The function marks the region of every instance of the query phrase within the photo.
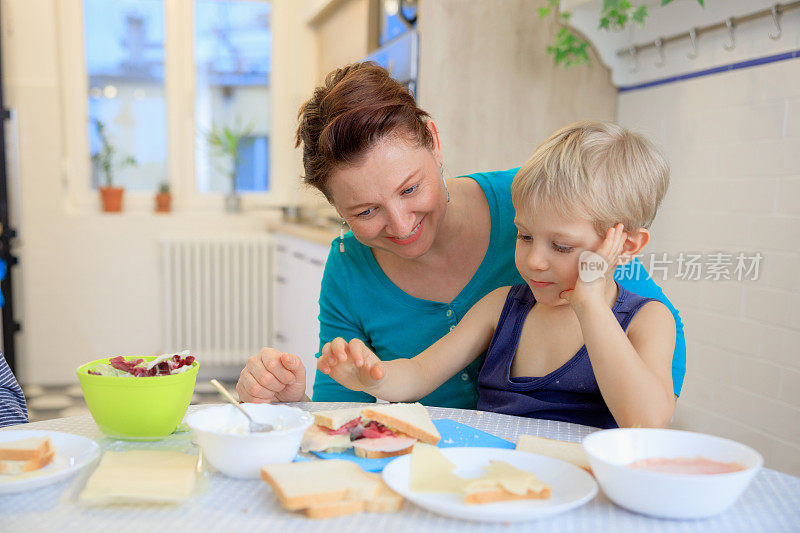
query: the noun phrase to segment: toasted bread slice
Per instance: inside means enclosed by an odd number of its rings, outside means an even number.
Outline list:
[[[378,495],[371,499],[366,501],[366,512],[378,512],[382,513],[395,512],[400,510],[404,501],[403,497],[391,489],[383,480],[381,474],[377,473],[368,473],[367,475],[380,483],[380,489]]]
[[[395,403],[393,404],[379,404],[363,408],[361,412],[364,417],[378,422],[393,430],[397,430],[408,436],[413,437],[423,442],[434,445],[438,443],[441,437],[430,417],[425,407],[418,403]]]
[[[54,449],[34,459],[19,461],[0,461],[0,474],[7,474],[14,475],[37,470],[49,464],[53,461],[55,454],[55,450]]]
[[[356,456],[364,458],[381,458],[392,457],[407,454],[411,452],[417,440],[409,437],[382,437],[380,438],[371,438],[359,439],[352,442],[353,449]]]
[[[531,435],[521,435],[517,442],[516,450],[547,456],[565,461],[581,468],[590,473],[592,472],[588,457],[581,443],[568,442],[544,438]]]
[[[529,499],[546,499],[550,497],[552,489],[548,486],[539,491],[528,490],[525,494],[517,494],[504,489],[501,485],[497,485],[493,488],[486,487],[481,490],[472,491],[465,493],[465,502],[468,504],[481,504],[502,501],[507,501]]]
[[[346,408],[344,409],[340,409],[321,411],[317,411],[313,413],[316,424],[333,430],[337,430],[349,422],[361,416],[362,408]]]
[[[303,510],[306,517],[316,519],[321,519],[330,518],[352,514],[360,513],[365,510],[366,504],[365,500],[355,499],[347,499],[343,500],[318,503],[308,507]]]
[[[485,466],[483,475],[466,483],[464,487],[465,503],[476,504],[500,501],[528,499],[546,499],[550,497],[551,487],[539,480],[534,473],[524,470],[504,461],[489,460],[489,465]]]
[[[0,460],[7,461],[27,461],[37,459],[51,451],[53,448],[49,437],[35,437],[0,443]]]
[[[365,474],[361,468],[353,462],[341,460],[325,460],[262,466],[262,478],[271,485],[282,505],[289,510],[297,510],[347,499],[355,499],[364,500],[375,497],[379,491],[379,485]],[[319,511],[321,513],[334,511]]]

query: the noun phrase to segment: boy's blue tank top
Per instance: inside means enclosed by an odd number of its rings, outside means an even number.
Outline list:
[[[511,287],[486,356],[485,362],[478,376],[479,410],[529,417],[563,421],[601,428],[614,428],[618,427],[599,390],[585,345],[564,365],[544,377],[510,377],[512,361],[516,353],[524,321],[536,301],[528,285],[522,284]],[[634,316],[643,305],[656,299],[642,297],[618,285],[618,296],[612,310],[624,331]]]

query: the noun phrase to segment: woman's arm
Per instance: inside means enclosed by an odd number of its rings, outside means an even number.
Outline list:
[[[502,287],[487,295],[473,306],[454,329],[414,358],[382,361],[358,339],[347,342],[340,337],[325,346],[318,362],[318,369],[348,388],[365,392],[375,397],[390,401],[415,401],[430,393],[468,365],[488,348],[509,288]]]

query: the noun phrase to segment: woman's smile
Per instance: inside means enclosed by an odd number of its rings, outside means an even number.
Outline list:
[[[401,245],[407,245],[412,243],[418,239],[422,233],[423,223],[424,225],[424,217],[420,221],[414,228],[408,236],[404,238],[392,237],[387,237],[388,240],[396,244]]]

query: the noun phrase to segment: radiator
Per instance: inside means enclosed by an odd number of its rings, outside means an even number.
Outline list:
[[[269,345],[269,236],[204,237],[165,237],[160,240],[163,278],[163,345],[165,351],[190,350],[202,364],[242,364],[262,347]]]

